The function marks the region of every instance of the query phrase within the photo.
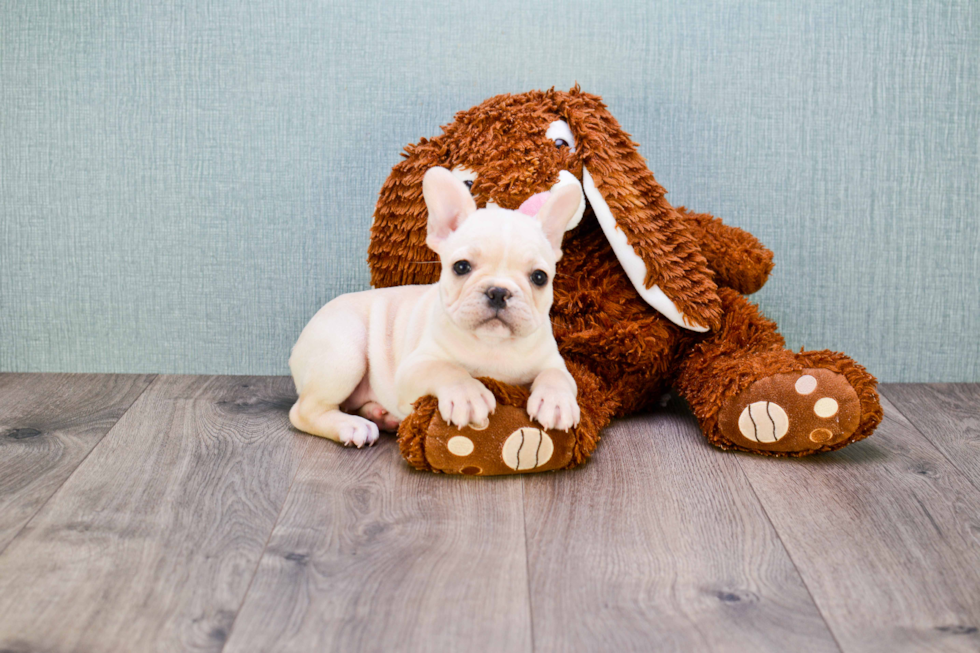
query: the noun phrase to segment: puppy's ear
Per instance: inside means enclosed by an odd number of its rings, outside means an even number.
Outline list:
[[[562,255],[561,248],[562,239],[569,223],[573,217],[577,215],[582,199],[582,191],[577,184],[569,184],[560,187],[554,191],[536,215],[548,240],[551,244],[556,256],[556,260],[560,260]]]
[[[696,331],[719,327],[722,311],[713,275],[685,218],[665,200],[665,190],[657,183],[629,135],[625,133],[598,96],[583,93],[577,86],[567,93],[555,92],[556,107],[570,127],[575,139],[576,154],[582,161],[583,188],[597,219],[621,264],[637,291],[646,302],[679,326]]]
[[[434,166],[425,173],[422,185],[424,198],[428,213],[426,245],[435,252],[441,243],[453,233],[477,208],[468,188],[447,169]]]

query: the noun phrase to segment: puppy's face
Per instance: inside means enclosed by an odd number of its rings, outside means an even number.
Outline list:
[[[556,262],[561,257],[560,244],[566,225],[575,213],[581,200],[581,190],[570,185],[564,192],[556,193],[533,215],[497,208],[477,209],[467,187],[446,169],[434,168],[426,173],[423,184],[429,216],[428,245],[439,254],[441,260],[440,297],[450,319],[460,328],[488,338],[520,338],[531,334],[547,322],[553,296],[552,284]]]
[[[547,320],[553,297],[551,282],[555,271],[555,255],[538,222],[533,218],[516,212],[499,209],[483,209],[475,212],[443,242],[439,249],[442,268],[440,279],[440,296],[449,316],[460,328],[493,337],[523,337],[535,331]]]

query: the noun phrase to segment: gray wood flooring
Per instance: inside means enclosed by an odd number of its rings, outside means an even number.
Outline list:
[[[0,653],[136,651],[980,651],[980,385],[885,385],[882,390],[886,419],[874,437],[833,454],[792,461],[717,451],[705,443],[687,409],[675,403],[655,414],[620,421],[609,427],[593,460],[581,470],[487,480],[415,472],[402,461],[390,436],[373,449],[354,450],[292,431],[286,416],[294,394],[289,378],[0,374]]]

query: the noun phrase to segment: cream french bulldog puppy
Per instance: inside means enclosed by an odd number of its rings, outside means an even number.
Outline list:
[[[423,193],[428,212],[427,245],[439,255],[442,268],[439,283],[378,289],[339,296],[324,306],[304,329],[294,347],[289,362],[299,397],[289,414],[295,428],[359,448],[377,441],[380,429],[393,430],[411,412],[413,402],[424,395],[435,395],[442,419],[457,426],[485,427],[495,408],[495,396],[474,377],[485,376],[516,385],[532,384],[527,413],[545,427],[566,430],[580,422],[576,385],[558,351],[548,314],[554,297],[551,284],[565,227],[579,209],[582,189],[572,184],[556,190],[535,216],[499,208],[477,208],[468,188],[448,170],[439,167],[428,170],[423,179]]]

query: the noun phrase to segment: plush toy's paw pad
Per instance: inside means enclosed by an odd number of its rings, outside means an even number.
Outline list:
[[[434,469],[447,473],[470,475],[498,475],[553,470],[568,466],[571,460],[574,436],[571,432],[541,429],[539,425],[535,425],[523,409],[515,406],[498,406],[496,412],[490,417],[488,426],[478,430],[470,426],[462,428],[448,424],[437,416],[433,420],[424,439],[425,458]]]
[[[516,471],[534,470],[547,464],[553,455],[554,451],[554,442],[546,432],[538,428],[532,427],[523,427],[512,432],[507,438],[504,443],[501,457],[505,465]]]
[[[345,415],[343,420],[338,426],[338,441],[346,446],[354,446],[361,448],[366,445],[371,447],[379,438],[379,430],[378,425],[373,422],[359,416],[351,415]]]
[[[801,372],[778,374],[759,380],[724,406],[719,416],[722,434],[739,447],[756,450],[788,453],[814,451],[843,442],[855,432],[860,422],[860,403],[856,392],[843,375],[827,369],[808,368]]]

